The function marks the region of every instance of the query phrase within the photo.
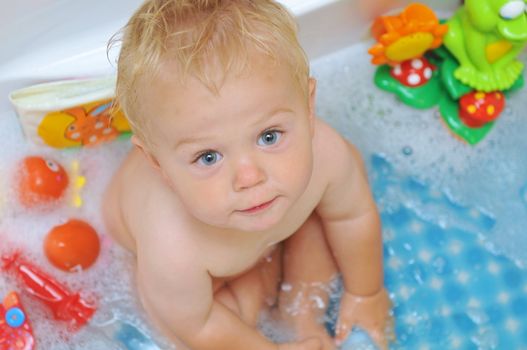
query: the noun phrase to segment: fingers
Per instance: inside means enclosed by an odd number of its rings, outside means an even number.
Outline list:
[[[378,332],[374,332],[370,334],[370,335],[376,346],[381,350],[388,350],[388,342],[386,336],[383,334]]]
[[[350,326],[344,323],[338,322],[335,331],[335,342],[337,346],[339,346],[343,344],[349,335],[351,328]]]
[[[383,332],[375,331],[370,333],[372,338],[378,347],[382,350],[387,350],[389,342],[395,341],[394,320],[393,316],[390,316],[386,321],[385,327]]]
[[[389,341],[393,340],[393,331],[387,328],[385,333],[378,330],[373,330],[369,329],[359,328],[363,333],[367,340],[367,343],[374,344],[380,350],[387,350]],[[350,329],[346,329],[346,327],[337,328],[337,333],[335,339],[336,345],[340,347],[344,344],[348,346],[354,342],[359,341],[355,339],[350,343],[349,337],[353,336],[352,335]]]
[[[385,334],[386,338],[388,342],[392,342],[396,340],[395,329],[395,320],[393,315],[390,315],[390,316],[387,323]]]

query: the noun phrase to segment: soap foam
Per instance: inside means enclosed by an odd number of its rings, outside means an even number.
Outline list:
[[[92,149],[54,150],[31,145],[23,136],[13,111],[0,112],[0,234],[3,242],[0,253],[9,252],[16,248],[23,249],[26,258],[64,284],[72,291],[82,291],[83,297],[97,299],[98,308],[91,325],[73,334],[67,331],[65,325],[52,320],[50,311],[22,292],[22,300],[32,322],[39,348],[59,350],[66,349],[119,349],[118,343],[111,339],[112,332],[104,326],[105,322],[116,318],[126,321],[157,340],[165,350],[171,347],[146,321],[146,317],[139,305],[135,289],[133,257],[110,239],[104,227],[100,213],[101,198],[112,175],[130,148],[129,141],[119,141]],[[392,95],[376,88],[372,81],[375,67],[370,64],[366,50],[371,43],[362,43],[313,62],[313,74],[318,80],[317,110],[320,116],[334,126],[360,149],[366,160],[374,153],[384,154],[397,167],[398,173],[414,176],[452,197],[455,201],[479,209],[495,219],[496,223],[490,232],[485,233],[492,246],[505,252],[520,263],[527,263],[527,239],[523,233],[527,224],[527,163],[525,155],[527,124],[519,117],[527,99],[527,88],[508,98],[506,111],[486,138],[477,146],[469,146],[452,137],[440,120],[437,109],[416,110],[402,104]],[[65,203],[54,209],[36,212],[22,208],[18,203],[13,184],[15,166],[25,155],[38,155],[54,158],[67,168],[75,160],[80,162],[80,173],[88,178],[86,185],[80,192],[85,204],[80,208],[74,208]],[[98,231],[102,244],[101,254],[93,267],[76,274],[63,272],[53,267],[44,256],[42,248],[43,239],[49,230],[73,217],[86,220]],[[262,330],[278,341],[290,341],[291,333],[264,316],[261,321]],[[11,290],[21,291],[22,287],[16,279],[2,275],[0,282],[0,293],[4,295]],[[449,225],[460,218],[439,215],[442,225]],[[422,203],[414,202],[417,212]]]
[[[77,332],[70,332],[64,322],[54,320],[50,310],[25,292],[20,280],[10,274],[2,274],[0,280],[0,299],[12,290],[18,292],[32,325],[38,348],[59,350],[76,349],[123,349],[122,345],[113,338],[116,323],[105,325],[102,319],[118,320],[132,325],[145,335],[156,339],[164,350],[172,347],[148,324],[146,316],[139,305],[134,280],[134,259],[130,254],[113,242],[105,229],[100,211],[101,199],[113,173],[117,168],[130,148],[130,140],[122,140],[93,149],[81,148],[66,150],[58,150],[33,145],[25,139],[13,111],[5,111],[0,114],[0,208],[0,234],[2,238],[0,254],[10,254],[17,250],[21,251],[24,259],[55,279],[73,293],[80,292],[83,299],[96,302],[98,310],[90,323]],[[86,185],[79,191],[84,203],[79,209],[70,205],[72,177],[69,188],[62,201],[53,205],[30,209],[24,208],[19,202],[15,187],[18,163],[27,155],[38,155],[54,159],[62,165],[71,176],[71,163],[78,160],[80,167],[79,174],[86,177]],[[86,270],[78,273],[68,273],[57,269],[46,260],[43,250],[43,241],[47,233],[55,226],[60,225],[73,218],[85,220],[98,232],[101,243],[101,252],[95,264]]]
[[[367,50],[374,42],[363,42],[316,61],[312,66],[313,75],[319,80],[318,88],[317,111],[321,118],[326,120],[354,143],[360,150],[369,167],[368,160],[372,154],[384,154],[400,174],[415,177],[450,195],[453,200],[463,205],[477,208],[495,219],[495,224],[491,231],[483,232],[491,244],[523,266],[527,261],[527,237],[524,232],[527,225],[527,159],[525,155],[527,126],[522,115],[526,107],[527,88],[520,90],[508,97],[505,110],[485,139],[476,145],[471,146],[454,137],[441,120],[437,107],[424,110],[418,110],[403,104],[392,94],[379,89],[374,85],[373,78],[376,67],[371,64]],[[462,224],[462,218],[447,217],[442,218],[442,225]],[[525,54],[521,61],[527,62]]]

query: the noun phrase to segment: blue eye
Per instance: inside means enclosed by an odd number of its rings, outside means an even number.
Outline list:
[[[282,132],[277,130],[268,130],[261,134],[258,140],[258,145],[263,146],[268,146],[277,143],[280,138],[282,134]]]
[[[206,151],[199,156],[196,161],[203,165],[207,166],[211,166],[213,165],[222,159],[222,155],[219,153],[215,151]]]

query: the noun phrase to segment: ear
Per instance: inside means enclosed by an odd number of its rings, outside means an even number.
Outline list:
[[[141,152],[152,166],[157,170],[160,170],[160,166],[159,162],[155,156],[151,153],[145,145],[144,142],[135,135],[131,136],[131,141],[134,146],[141,151]]]
[[[316,97],[316,89],[317,83],[316,79],[315,79],[311,77],[309,79],[308,87],[309,91],[308,102],[309,114],[312,136],[314,133],[314,125],[316,114],[316,110],[315,112],[316,106],[315,107]]]

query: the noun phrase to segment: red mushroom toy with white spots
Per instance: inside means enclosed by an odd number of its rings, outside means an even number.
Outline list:
[[[391,76],[398,80],[402,84],[409,87],[415,87],[420,86],[426,84],[432,77],[433,71],[437,68],[432,64],[423,56],[423,57],[407,60],[393,67],[390,72]]]

